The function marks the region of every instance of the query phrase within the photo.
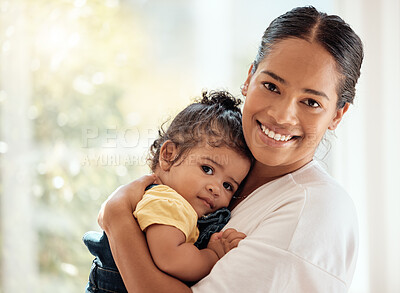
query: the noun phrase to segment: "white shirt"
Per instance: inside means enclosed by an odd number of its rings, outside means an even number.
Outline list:
[[[259,187],[238,205],[232,212],[232,217],[225,228],[235,228],[248,236],[239,243],[238,247],[232,250],[219,260],[210,273],[192,288],[194,293],[227,292],[250,293],[263,292],[282,293],[347,292],[353,276],[358,252],[358,227],[356,214],[353,202],[347,194],[320,166],[317,162],[313,161],[300,169]]]

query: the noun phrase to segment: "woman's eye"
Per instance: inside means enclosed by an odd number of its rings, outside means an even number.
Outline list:
[[[223,185],[223,187],[229,191],[233,191],[234,190],[232,185],[230,183],[224,182]]]
[[[317,108],[320,107],[320,104],[316,101],[312,99],[307,99],[305,102],[305,104],[313,108]]]
[[[268,90],[273,92],[280,93],[276,85],[272,83],[267,82],[265,83],[264,84],[264,85]]]
[[[204,172],[208,175],[213,175],[213,169],[211,167],[204,165],[202,166],[201,166]]]

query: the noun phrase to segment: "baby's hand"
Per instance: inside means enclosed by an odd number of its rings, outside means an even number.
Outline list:
[[[228,229],[217,233],[214,233],[211,237],[209,242],[207,248],[213,250],[217,255],[219,259],[223,256],[229,251],[234,248],[237,247],[239,242],[247,236],[243,233],[231,228]]]

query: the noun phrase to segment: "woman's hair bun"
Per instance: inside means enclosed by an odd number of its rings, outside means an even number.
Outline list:
[[[203,90],[202,94],[202,98],[199,102],[202,104],[211,105],[218,105],[227,110],[238,111],[240,112],[240,109],[237,107],[243,102],[239,99],[234,97],[233,95],[226,91],[212,91],[208,92]]]

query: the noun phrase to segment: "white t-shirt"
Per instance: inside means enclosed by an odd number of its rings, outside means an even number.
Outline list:
[[[239,204],[232,212],[232,217],[225,228],[235,228],[248,236],[239,243],[238,247],[232,250],[216,263],[210,274],[191,288],[196,293],[225,292],[249,292],[294,293],[301,292],[310,293],[347,292],[353,276],[358,252],[358,228],[356,212],[352,200],[336,181],[325,172],[317,162],[312,161],[301,169],[261,186]]]

